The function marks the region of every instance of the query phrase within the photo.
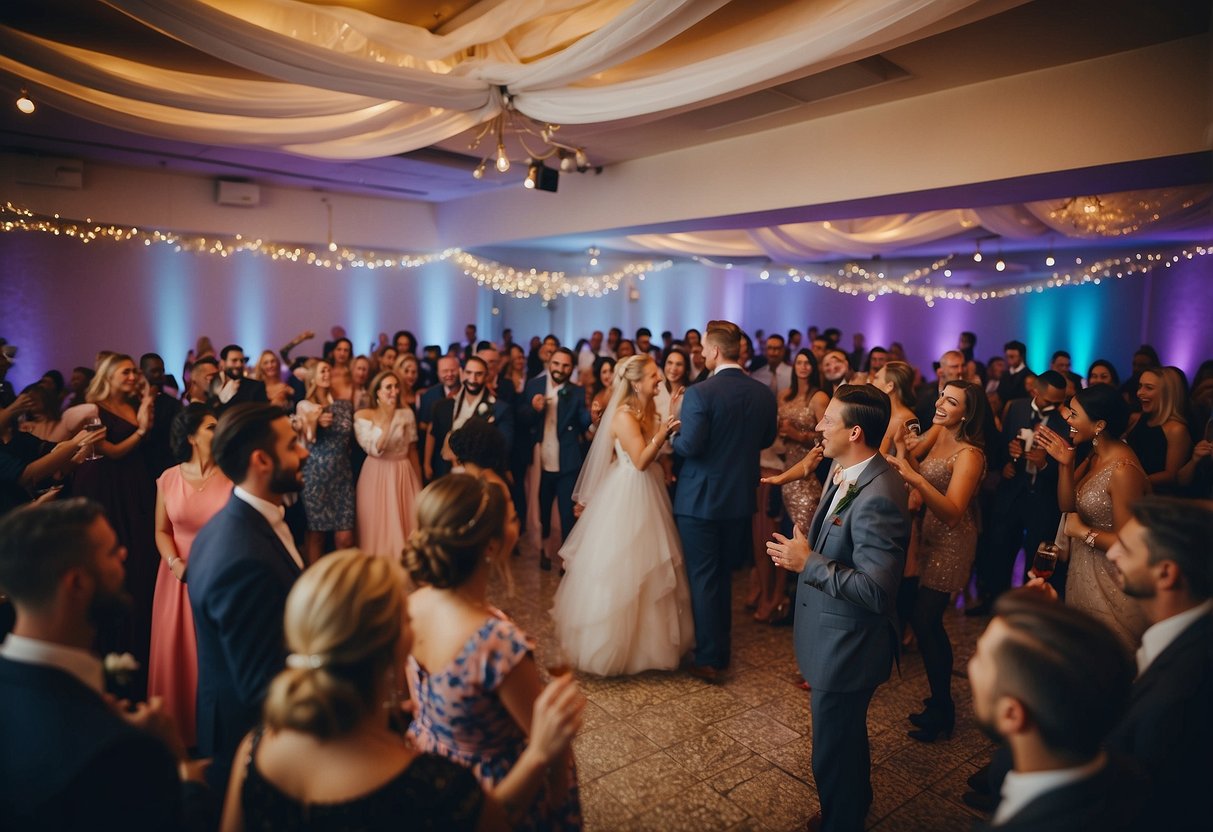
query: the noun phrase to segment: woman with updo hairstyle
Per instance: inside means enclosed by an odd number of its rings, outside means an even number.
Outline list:
[[[154,593],[148,674],[148,695],[162,697],[165,711],[173,718],[187,747],[194,746],[196,725],[197,651],[193,618],[185,583],[191,547],[196,534],[229,500],[234,486],[218,467],[210,449],[217,421],[210,406],[193,402],[177,414],[170,429],[170,447],[179,464],[164,471],[156,481],[155,542],[160,558]]]
[[[469,767],[485,789],[496,793],[510,770],[522,764],[526,751],[534,744],[536,731],[531,714],[544,689],[529,637],[486,599],[492,565],[512,551],[518,537],[518,525],[507,512],[507,498],[499,488],[473,476],[452,473],[426,486],[417,500],[417,524],[405,549],[405,566],[418,589],[408,598],[408,614],[415,627],[413,648],[407,662],[408,685],[417,710],[408,732],[418,748]],[[581,829],[580,804],[571,751],[564,752],[549,768],[549,773],[535,799],[509,808],[521,829]]]
[[[1063,413],[1071,429],[1065,439],[1042,424],[1037,430],[1037,441],[1058,464],[1058,501],[1062,512],[1067,512],[1062,532],[1069,541],[1069,566],[1065,589],[1065,602],[1091,613],[1112,629],[1129,649],[1136,650],[1147,624],[1139,604],[1123,592],[1116,567],[1107,560],[1106,553],[1117,541],[1120,528],[1131,518],[1131,505],[1150,490],[1147,476],[1132,449],[1121,438],[1129,418],[1129,409],[1118,389],[1110,385],[1095,384],[1076,393]],[[1076,465],[1076,446],[1089,444],[1090,452],[1082,463]]]
[[[535,733],[521,763],[504,779],[496,794],[485,794],[470,771],[437,755],[419,752],[392,725],[400,715],[400,671],[411,643],[403,574],[397,563],[349,549],[332,553],[304,573],[287,596],[283,629],[289,651],[286,668],[272,682],[264,705],[264,723],[248,735],[236,754],[224,809],[223,829],[393,830],[402,828],[428,830],[508,829],[513,821],[502,810],[502,803],[526,803],[540,786],[544,767],[570,743],[582,703],[574,685],[566,680],[544,692],[534,711]]]

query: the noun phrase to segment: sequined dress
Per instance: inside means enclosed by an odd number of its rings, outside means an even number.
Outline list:
[[[822,485],[815,475],[810,476],[782,485],[783,501],[788,514],[796,526],[807,533],[822,494]],[[816,424],[812,409],[807,400],[798,397],[794,403],[782,399],[779,404],[778,417],[789,421],[795,430],[803,432],[816,430]],[[784,441],[785,453],[784,466],[785,470],[800,462],[813,446],[809,443],[801,443],[785,437]]]
[[[1122,591],[1114,568],[1104,551],[1088,545],[1080,538],[1071,538],[1069,568],[1066,585],[1066,603],[1089,613],[1102,621],[1132,650],[1136,650],[1148,623],[1137,604]],[[1078,514],[1085,524],[1101,532],[1110,532],[1113,527],[1113,507],[1108,489],[1113,472],[1124,465],[1137,465],[1133,460],[1121,459],[1108,464],[1098,471],[1085,477],[1077,486],[1076,503]]]
[[[963,518],[951,528],[928,509],[924,514],[918,555],[920,563],[920,587],[950,593],[962,591],[968,582],[975,555],[978,535],[978,501],[975,494],[969,501]],[[951,480],[956,459],[969,448],[963,448],[946,459],[929,457],[920,462],[920,472],[940,494],[946,494]],[[980,448],[970,448],[981,455]]]

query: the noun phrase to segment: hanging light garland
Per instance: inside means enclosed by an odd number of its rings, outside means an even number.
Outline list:
[[[561,297],[601,297],[617,290],[630,278],[640,279],[673,266],[673,260],[629,263],[609,273],[572,275],[565,272],[513,267],[454,248],[431,254],[386,253],[330,244],[321,247],[275,243],[238,234],[233,236],[197,235],[65,219],[57,215],[41,215],[9,203],[0,205],[0,232],[29,231],[73,238],[85,245],[100,240],[172,246],[174,251],[206,254],[226,258],[241,252],[338,271],[349,268],[409,270],[450,259],[482,287],[519,299],[538,296],[546,302]],[[1054,271],[1050,276],[1031,281],[984,288],[957,287],[931,284],[930,277],[939,271],[950,278],[952,254],[896,277],[879,268],[850,263],[829,272],[816,273],[794,268],[763,267],[758,273],[761,280],[809,284],[874,301],[881,296],[895,294],[922,299],[930,307],[940,300],[958,300],[971,303],[1045,291],[1065,286],[1099,284],[1104,280],[1141,275],[1213,253],[1213,242],[1182,248],[1106,258],[1072,271]],[[734,263],[718,263],[701,255],[691,259],[709,267],[733,269]]]
[[[242,236],[195,235],[97,223],[90,219],[80,221],[64,219],[57,215],[40,215],[6,202],[0,209],[0,232],[22,231],[39,232],[76,239],[84,245],[100,240],[171,246],[175,252],[201,253],[226,258],[241,252],[338,271],[349,268],[373,270],[381,269],[411,270],[436,262],[451,260],[483,287],[520,299],[538,295],[545,301],[567,296],[600,297],[618,289],[625,278],[634,277],[643,280],[647,274],[663,270],[673,265],[672,261],[629,263],[613,272],[604,274],[570,275],[564,272],[519,268],[477,257],[458,248],[451,248],[432,254],[383,253],[329,243],[325,246],[283,244]]]

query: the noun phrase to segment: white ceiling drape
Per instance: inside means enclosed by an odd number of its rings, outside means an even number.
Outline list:
[[[667,234],[632,235],[614,243],[622,247],[671,254],[688,254],[739,259],[760,257],[783,263],[821,261],[845,257],[868,258],[874,255],[890,255],[915,246],[952,238],[970,238],[987,234],[1015,240],[1028,240],[1054,234],[1072,238],[1108,239],[1148,229],[1151,233],[1178,232],[1206,226],[1213,207],[1213,191],[1207,186],[1190,186],[969,209],[957,209],[823,222],[801,223],[746,229]]]
[[[766,82],[880,51],[983,0],[484,0],[435,31],[378,17],[357,9],[284,0],[107,0],[108,4],[157,31],[259,77],[241,79],[162,66],[60,43],[0,25],[0,68],[57,108],[118,128],[186,141],[274,148],[319,158],[360,159],[409,152],[460,133],[501,112],[505,87],[516,110],[543,122],[581,124],[643,117],[742,92]]]

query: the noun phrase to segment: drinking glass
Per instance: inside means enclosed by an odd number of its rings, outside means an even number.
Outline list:
[[[545,668],[552,679],[571,673],[571,660],[560,641],[554,639],[550,647],[545,653]]]
[[[1038,548],[1033,561],[1032,574],[1037,577],[1047,581],[1054,573],[1058,557],[1059,547],[1053,542],[1042,542]]]
[[[100,429],[104,426],[99,416],[94,416],[83,424],[83,428],[89,431],[95,431]],[[103,458],[97,449],[97,444],[92,442],[83,458],[84,461],[93,461]]]
[[[1213,442],[1213,418],[1210,418],[1206,424],[1204,432],[1204,440],[1206,441]]]

